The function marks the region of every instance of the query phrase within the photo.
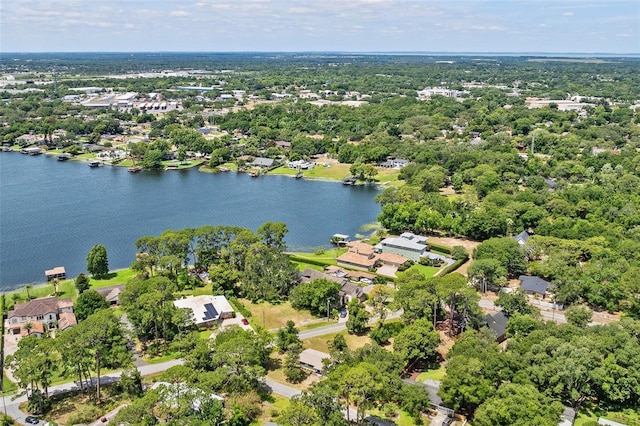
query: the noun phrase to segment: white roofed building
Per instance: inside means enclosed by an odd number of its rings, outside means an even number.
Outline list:
[[[199,327],[208,327],[227,318],[231,318],[234,314],[234,310],[226,298],[222,296],[200,295],[202,296],[192,296],[174,301],[174,306],[179,309],[189,309],[192,313],[192,319],[195,325]]]

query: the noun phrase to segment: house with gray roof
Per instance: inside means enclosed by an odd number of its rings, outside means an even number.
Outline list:
[[[386,238],[379,243],[376,247],[376,250],[381,253],[391,253],[403,256],[414,261],[419,261],[427,250],[427,241],[426,237],[419,236],[412,233],[406,232],[397,237]]]
[[[256,167],[264,167],[268,168],[273,166],[275,161],[275,160],[270,158],[256,157],[251,164],[251,166]]]
[[[506,339],[506,332],[508,324],[508,319],[502,310],[486,315],[484,319],[488,328],[492,330],[496,338],[496,341],[499,343]]]
[[[522,275],[518,278],[521,282],[520,288],[525,292],[530,295],[540,295],[544,299],[550,284],[548,281],[536,276],[528,276]]]

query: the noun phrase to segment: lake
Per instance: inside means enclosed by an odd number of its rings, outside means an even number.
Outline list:
[[[267,176],[252,178],[245,174],[232,172],[209,174],[195,170],[129,173],[126,168],[106,166],[91,169],[86,162],[73,161],[59,162],[53,157],[0,152],[0,290],[9,290],[27,283],[44,282],[44,270],[63,265],[69,278],[86,271],[86,255],[95,244],[103,244],[107,250],[110,269],[127,268],[135,258],[135,241],[143,235],[158,235],[166,229],[180,229],[205,225],[234,225],[256,230],[263,222],[285,222],[289,230],[286,239],[289,251],[312,251],[320,247],[329,247],[329,238],[335,233],[350,234],[363,233],[361,226],[375,221],[381,207],[373,201],[379,190],[371,186],[347,186],[333,182],[298,180],[283,176]]]

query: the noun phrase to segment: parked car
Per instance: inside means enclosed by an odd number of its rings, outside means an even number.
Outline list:
[[[247,319],[246,318],[242,318],[241,321],[243,325],[249,325],[249,323]]]
[[[449,426],[453,423],[455,419],[451,417],[447,417],[442,423],[442,426]]]
[[[339,314],[341,318],[345,318],[347,315],[347,311],[344,307],[343,309],[341,309]]]
[[[25,422],[31,424],[38,424],[40,420],[35,417],[31,416],[27,416],[25,419]]]

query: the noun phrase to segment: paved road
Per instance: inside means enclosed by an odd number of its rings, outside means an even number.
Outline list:
[[[4,398],[2,409],[6,408],[6,413],[12,417],[20,424],[24,425],[26,414],[19,410],[19,404],[28,400],[25,394],[14,399],[8,396]],[[156,364],[151,364],[139,367],[138,368],[142,376],[160,373],[174,366],[183,364],[185,360],[179,359]],[[49,387],[49,395],[56,395],[78,390],[80,388],[73,382],[63,384]],[[101,384],[106,384],[118,381],[122,372],[106,374],[101,376]]]
[[[303,340],[328,334],[336,333],[341,331],[346,330],[346,321],[342,321],[344,322],[340,322],[302,331],[298,334],[300,339]],[[402,309],[397,311],[391,312],[387,315],[386,319],[394,319],[398,318],[402,315],[403,311]],[[373,316],[369,321],[369,325],[373,325],[379,321],[379,316]]]
[[[553,321],[557,323],[567,323],[565,315],[559,311],[551,311],[551,312],[544,310],[540,310],[541,318],[548,321]],[[486,299],[482,299],[479,301],[479,305],[481,308],[490,309],[496,311],[501,310],[501,308],[494,305],[494,301]]]

